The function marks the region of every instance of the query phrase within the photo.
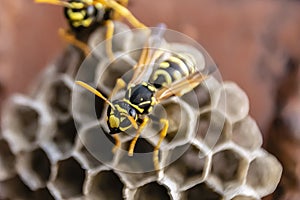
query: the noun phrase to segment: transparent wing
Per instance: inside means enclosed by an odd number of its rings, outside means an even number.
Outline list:
[[[194,73],[180,80],[173,83],[168,87],[164,87],[155,93],[154,96],[158,102],[158,103],[162,101],[167,99],[172,96],[181,96],[190,91],[196,87],[209,77],[209,75],[205,75],[197,71],[197,72]]]
[[[151,29],[151,31],[142,51],[140,58],[138,62],[133,68],[133,75],[131,80],[128,85],[129,86],[137,84],[141,82],[146,74],[150,74],[148,72],[150,71],[153,66],[155,61],[165,52],[160,48],[163,42],[163,35],[165,31],[165,26],[164,24],[160,24],[155,28]]]

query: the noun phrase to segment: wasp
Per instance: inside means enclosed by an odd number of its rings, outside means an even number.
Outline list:
[[[136,133],[129,146],[128,155],[132,156],[134,151],[135,145],[142,132],[142,131],[149,122],[151,112],[155,106],[173,96],[177,96],[179,97],[189,92],[202,83],[208,76],[197,70],[193,57],[184,53],[168,55],[166,58],[161,59],[165,53],[161,49],[149,48],[149,39],[145,44],[138,62],[133,68],[133,74],[131,80],[127,83],[121,78],[117,79],[116,84],[112,92],[111,96],[121,89],[126,89],[124,98],[111,101],[103,96],[99,91],[87,84],[81,81],[76,81],[77,84],[93,93],[105,101],[108,105],[106,122],[111,133],[115,140],[115,145],[113,149],[113,152],[120,147],[120,140],[118,133],[123,132],[133,127],[136,129]],[[161,144],[165,137],[166,137],[169,125],[168,119],[163,118],[158,120],[162,126],[158,142],[154,148],[153,157],[154,166],[155,170],[159,170],[159,151]],[[158,33],[152,33],[149,37],[153,35],[163,35],[163,28],[160,28]],[[149,70],[152,70],[148,79],[148,81],[143,81],[144,77],[148,74]],[[151,69],[155,61],[158,60],[158,66]]]
[[[70,30],[59,29],[59,34],[68,42],[72,44],[82,50],[85,54],[85,55],[89,54],[90,50],[86,43],[82,41],[81,36],[91,32],[96,28],[103,25],[107,27],[106,35],[107,43],[106,49],[107,53],[111,59],[113,59],[112,46],[112,41],[111,41],[114,31],[114,25],[113,20],[118,20],[122,17],[126,18],[131,25],[136,28],[146,28],[146,26],[136,19],[130,11],[126,8],[128,4],[128,0],[66,0],[68,1],[60,0],[35,0],[35,2],[40,3],[45,3],[62,6],[64,7],[64,13],[70,27]]]

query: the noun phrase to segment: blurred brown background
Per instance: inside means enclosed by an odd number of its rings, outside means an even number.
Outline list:
[[[169,28],[185,33],[198,41],[209,53],[220,68],[224,80],[236,81],[249,95],[251,115],[255,118],[263,132],[265,140],[263,145],[274,153],[285,165],[283,184],[285,186],[278,190],[274,199],[299,199],[299,188],[300,165],[297,152],[300,152],[300,103],[299,90],[300,74],[299,70],[300,54],[300,1],[242,0],[151,0],[130,0],[130,10],[143,22],[149,26],[154,26],[160,22],[166,23]],[[56,57],[62,51],[64,44],[57,35],[58,27],[67,27],[60,7],[34,4],[31,0],[2,0],[0,11],[0,98],[1,102],[13,92],[25,92],[32,81],[42,69]]]

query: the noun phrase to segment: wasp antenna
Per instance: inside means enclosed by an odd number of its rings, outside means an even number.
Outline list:
[[[61,6],[65,7],[72,8],[72,5],[69,3],[65,1],[57,0],[35,0],[36,3],[45,3],[55,5]]]
[[[87,84],[81,81],[76,81],[75,83],[79,85],[88,90],[102,99],[107,103],[114,109],[115,109],[114,105],[106,98],[98,91],[94,88]]]

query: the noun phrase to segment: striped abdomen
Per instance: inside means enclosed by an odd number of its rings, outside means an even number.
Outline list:
[[[191,56],[184,54],[176,54],[178,55],[173,55],[171,56],[167,59],[159,64],[159,66],[152,74],[149,81],[152,84],[157,88],[161,88],[162,86],[166,86],[171,84],[173,82],[181,79],[188,76],[189,75],[194,72],[195,72],[195,66],[193,58]]]

